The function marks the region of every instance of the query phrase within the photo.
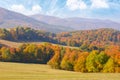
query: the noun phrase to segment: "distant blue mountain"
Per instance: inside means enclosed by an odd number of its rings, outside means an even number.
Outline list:
[[[50,16],[48,16],[39,14],[37,15],[32,15],[31,17],[35,19],[45,23],[54,25],[65,26],[69,28],[69,27],[74,29],[75,30],[85,30],[92,29],[107,28],[112,28],[118,30],[120,30],[120,23],[115,22],[113,21],[107,20],[93,19],[81,18],[77,17],[71,18],[61,18]]]
[[[52,32],[56,32],[69,31],[74,30],[71,28],[65,27],[58,25],[60,26],[56,25],[51,25],[44,22],[39,21],[30,17],[26,16],[22,14],[7,10],[8,9],[0,8],[0,28],[10,28],[18,26],[22,26],[29,27],[36,29],[39,29]]]
[[[24,26],[31,27],[31,28],[43,30],[51,32],[63,32],[67,31],[82,30],[94,29],[105,28],[112,28],[118,30],[120,30],[120,23],[115,22],[108,20],[91,19],[83,18],[77,18],[79,17],[71,18],[61,18],[50,16],[43,15],[39,14],[38,15],[26,16],[22,14],[7,10],[8,9],[0,8],[0,28],[10,28],[18,26]]]

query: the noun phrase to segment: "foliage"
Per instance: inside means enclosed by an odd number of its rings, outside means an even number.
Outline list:
[[[96,69],[97,65],[95,61],[96,58],[98,54],[98,51],[92,51],[88,56],[86,59],[86,68],[88,71],[89,72],[98,72],[98,70],[97,67]]]
[[[115,68],[114,61],[111,57],[105,65],[103,69],[103,72],[113,72],[111,73],[115,72]]]
[[[60,42],[60,44],[71,46],[74,46],[81,47],[79,48],[85,51],[89,51],[89,52],[93,50],[102,50],[100,51],[104,50],[104,48],[108,45],[115,44],[120,45],[120,31],[118,31],[111,29],[99,29],[95,30],[86,30],[80,31],[68,32],[64,32],[56,34],[56,37],[53,37]]]
[[[86,65],[85,66],[86,60],[86,59],[89,54],[88,52],[82,52],[81,55],[80,53],[77,61],[74,67],[74,71],[81,72],[87,72]]]
[[[56,43],[57,41],[52,39],[52,38],[55,34],[54,33],[46,32],[40,30],[36,30],[26,27],[15,27],[17,28],[5,29],[0,29],[0,39],[2,39],[14,41],[44,41]]]
[[[17,28],[5,29],[0,29],[0,39],[4,39],[14,41],[45,41],[45,43],[43,44],[24,44],[22,45],[18,48],[14,48],[6,46],[5,48],[1,42],[0,47],[0,61],[10,61],[15,62],[34,63],[39,63],[46,64],[46,63],[52,67],[53,68],[57,69],[61,69],[73,71],[84,72],[120,72],[120,32],[112,29],[105,29],[91,30],[81,31],[71,32],[67,32],[55,34],[38,30],[35,30],[30,28],[16,27]],[[73,48],[64,46],[60,46],[55,44],[47,43],[49,42],[56,43],[71,46],[76,46],[80,48]]]
[[[61,53],[60,48],[61,47],[55,46],[54,51],[55,49],[55,53],[53,57],[52,56],[52,60],[51,58],[47,64],[51,66],[51,67],[56,69],[60,69],[61,58],[61,54],[60,51]]]
[[[73,50],[68,48],[67,47],[66,52],[61,62],[61,65],[60,65],[62,69],[67,70],[72,70],[70,71],[75,70],[73,69],[76,61],[78,57],[78,55],[80,51],[78,50],[74,50],[73,48]]]
[[[51,43],[47,43],[43,44],[24,44],[19,47],[19,48],[1,47],[0,50],[0,61],[9,61],[16,62],[33,63],[41,63],[46,64],[46,63],[52,67],[53,68],[57,69],[61,69],[73,71],[82,72],[120,72],[120,58],[119,54],[120,52],[120,48],[118,46],[114,46],[114,48],[110,46],[105,49],[104,51],[94,50],[89,52],[85,52],[75,48],[63,47],[57,45],[49,44]],[[112,50],[113,49],[115,50]]]
[[[101,50],[101,51],[105,49],[105,47],[112,44],[117,45],[115,44],[120,45],[120,31],[115,30],[111,29],[105,29],[89,30],[79,31],[69,32],[55,33],[57,34],[53,33],[47,32],[39,30],[35,30],[27,27],[15,27],[17,28],[5,29],[0,29],[0,39],[4,39],[14,41],[40,41],[49,42],[65,45],[69,46],[73,46],[80,47],[81,50],[85,51],[89,51],[89,52],[93,50]]]

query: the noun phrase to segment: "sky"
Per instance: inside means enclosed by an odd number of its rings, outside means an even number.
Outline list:
[[[120,0],[0,0],[0,7],[4,8],[17,12],[21,13],[25,15],[29,15],[42,14],[46,15],[55,16],[63,18],[70,17],[76,17],[89,18],[100,19],[111,20],[115,21],[120,22]]]

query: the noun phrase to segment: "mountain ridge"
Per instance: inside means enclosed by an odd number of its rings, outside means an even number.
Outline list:
[[[93,19],[81,18],[77,17],[69,18],[60,18],[52,16],[48,16],[40,14],[30,16],[26,16],[22,14],[18,13],[2,8],[0,8],[0,14],[1,12],[0,19],[0,28],[10,28],[18,26],[22,26],[29,27],[36,29],[39,29],[51,32],[64,32],[69,31],[84,30],[94,29],[107,28],[112,28],[118,30],[120,30],[120,23],[115,22],[108,20]]]
[[[50,24],[54,25],[67,26],[73,28],[75,30],[87,30],[92,29],[107,28],[112,28],[118,30],[120,30],[120,25],[119,27],[120,23],[109,20],[94,19],[86,18],[73,17],[69,18],[62,18],[51,16],[39,14],[36,15],[32,15],[31,17],[37,20]]]
[[[68,31],[73,29],[68,28],[70,29],[67,30],[66,27],[59,26],[55,25],[51,25],[37,20],[32,18],[19,13],[15,12],[2,8],[0,8],[0,14],[1,12],[0,19],[0,27],[3,28],[11,28],[17,26],[24,26],[31,27],[35,29],[39,29],[48,31],[53,32],[55,32]]]

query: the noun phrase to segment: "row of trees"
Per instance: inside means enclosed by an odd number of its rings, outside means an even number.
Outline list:
[[[52,48],[49,44],[41,45],[28,44],[24,44],[22,45],[18,48],[13,48],[1,47],[0,52],[0,60],[3,61],[9,61],[18,62],[33,63],[44,63],[44,64],[48,62],[54,54],[54,50]]]
[[[83,72],[120,72],[120,46],[110,46],[104,50],[103,51],[95,50],[90,51],[92,52],[87,52],[80,50],[77,48],[62,47],[57,45],[53,45],[49,43],[44,43],[46,44],[37,44],[39,45],[31,44],[24,44],[19,47],[20,48],[15,48],[1,47],[0,50],[0,61],[8,61],[17,62],[34,63],[38,63],[49,64],[52,68],[59,69],[74,71]]]
[[[59,53],[55,53],[55,54],[52,58],[48,63],[53,68],[61,69],[66,70],[76,71],[81,72],[120,72],[120,47],[114,48],[114,51],[116,51],[116,52],[112,52],[113,48],[113,46],[111,47],[108,48],[110,49],[105,49],[105,51],[101,51],[95,50],[91,51],[90,53],[81,51],[79,50],[67,48],[65,51],[64,56],[60,51]],[[113,54],[110,53],[115,53]]]
[[[35,30],[27,27],[16,27],[14,28],[6,29],[2,29],[1,27],[0,32],[0,39],[2,39],[14,41],[44,41],[56,43],[56,41],[51,38],[55,36],[56,35],[52,33],[39,30]]]

